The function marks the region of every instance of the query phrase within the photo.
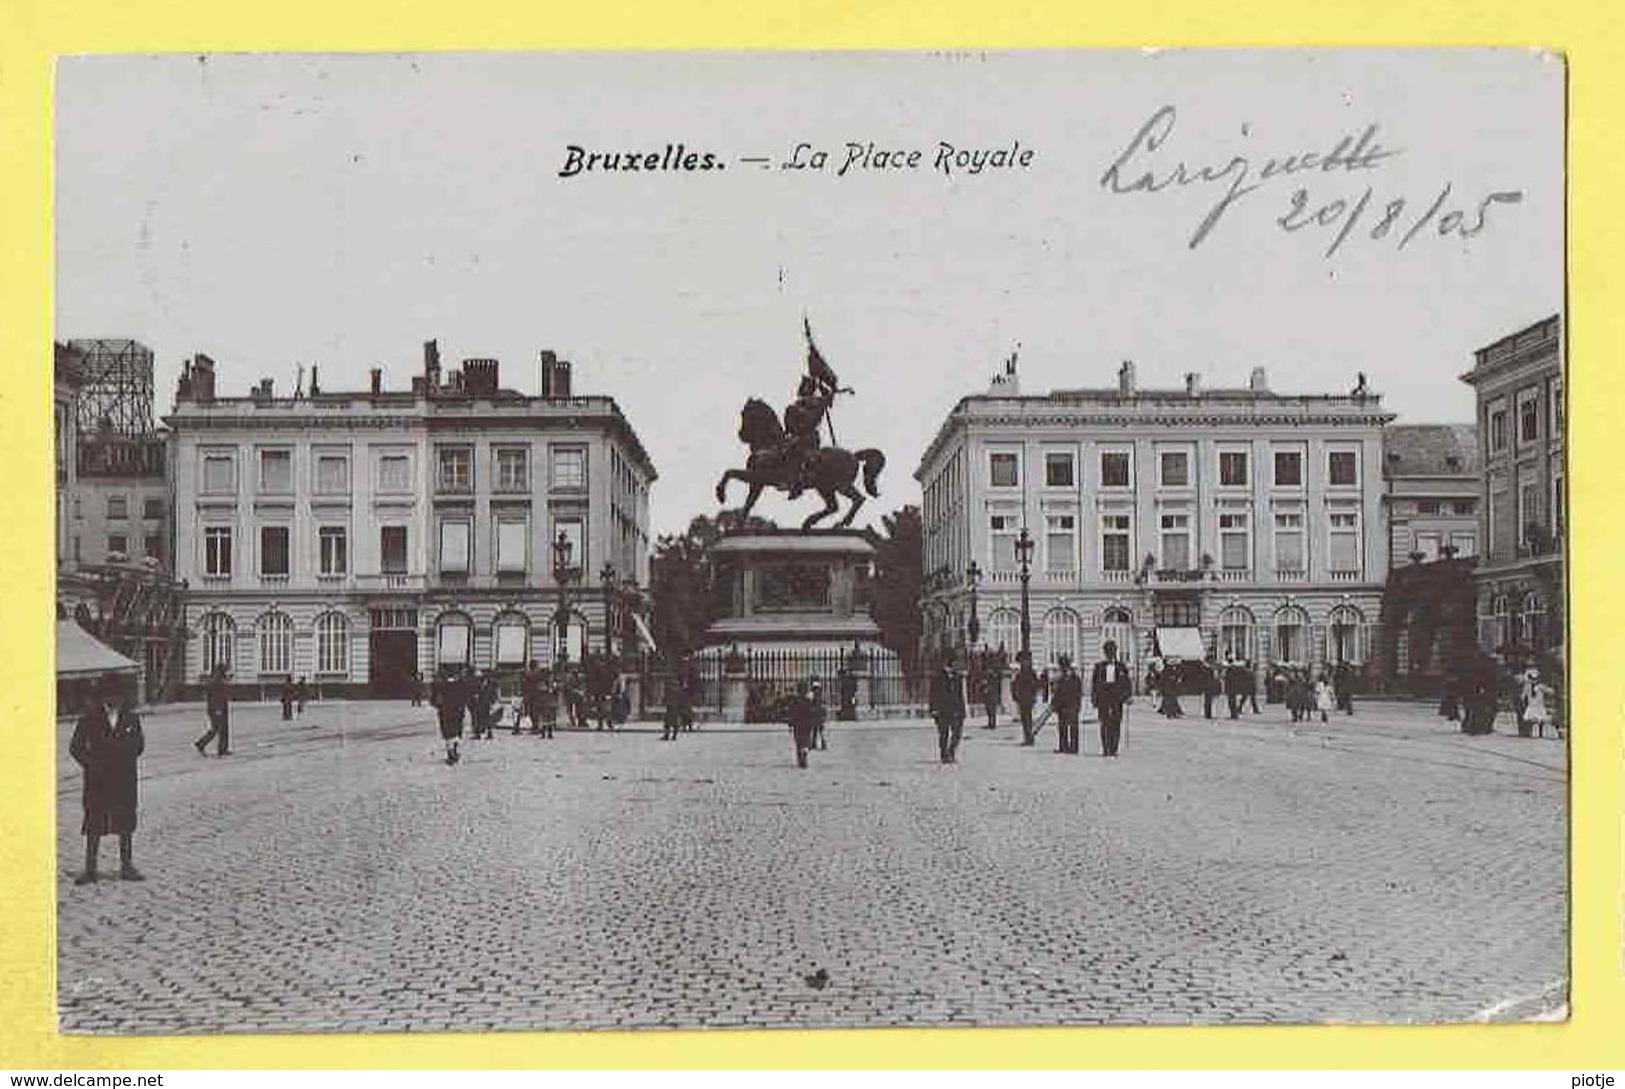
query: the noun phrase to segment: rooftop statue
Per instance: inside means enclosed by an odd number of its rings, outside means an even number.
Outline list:
[[[823,499],[824,507],[803,520],[802,529],[808,531],[839,509],[837,495],[851,499],[851,505],[836,526],[848,527],[866,498],[855,484],[861,467],[864,487],[870,497],[878,497],[877,480],[886,462],[883,453],[874,447],[850,451],[837,446],[830,413],[836,394],[854,392],[841,385],[812,340],[809,324],[803,323],[808,346],[807,371],[798,385],[796,398],[784,410],[782,422],[771,406],[758,398],[747,400],[741,412],[738,438],[751,449],[744,469],[727,469],[716,484],[717,502],[725,503],[728,482],[743,481],[750,489],[740,517],[747,517],[765,488],[771,487],[785,492],[792,501],[811,489]],[[827,427],[831,444],[823,446],[820,431]]]

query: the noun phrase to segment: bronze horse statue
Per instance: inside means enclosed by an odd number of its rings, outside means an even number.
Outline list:
[[[725,503],[728,482],[738,479],[751,488],[740,516],[748,516],[765,488],[771,487],[788,492],[793,499],[806,489],[815,490],[824,501],[824,508],[803,520],[802,530],[811,530],[817,522],[838,511],[837,494],[849,498],[853,503],[837,525],[847,528],[866,499],[854,484],[861,465],[864,485],[870,497],[878,497],[877,479],[886,462],[882,451],[872,448],[849,451],[839,447],[821,446],[806,453],[792,448],[774,410],[763,400],[752,398],[742,408],[738,436],[751,450],[744,469],[730,469],[721,476],[715,490],[718,503]]]

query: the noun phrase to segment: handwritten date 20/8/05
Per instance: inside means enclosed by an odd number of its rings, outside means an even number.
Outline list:
[[[1491,192],[1477,203],[1476,210],[1468,211],[1451,204],[1447,210],[1454,184],[1446,183],[1429,205],[1398,197],[1372,206],[1374,191],[1369,185],[1357,199],[1336,198],[1322,202],[1312,198],[1307,188],[1299,188],[1292,193],[1290,209],[1275,221],[1282,230],[1292,233],[1316,227],[1334,233],[1323,255],[1331,258],[1358,227],[1373,241],[1397,240],[1397,249],[1404,249],[1414,238],[1431,228],[1441,238],[1454,235],[1466,240],[1475,236],[1488,226],[1491,205],[1520,203],[1524,194],[1516,190]]]

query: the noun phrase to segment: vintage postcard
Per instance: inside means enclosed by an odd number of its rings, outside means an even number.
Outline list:
[[[57,1004],[62,1033],[119,1035],[768,1028],[1561,1021],[1570,1000],[1564,59],[1529,49],[986,52],[183,54],[61,57],[56,81]]]

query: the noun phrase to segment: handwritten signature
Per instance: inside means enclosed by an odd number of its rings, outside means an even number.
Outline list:
[[[1113,194],[1152,193],[1195,185],[1224,187],[1223,192],[1198,225],[1187,245],[1192,250],[1203,244],[1231,208],[1275,179],[1295,176],[1334,176],[1374,170],[1404,150],[1382,146],[1375,122],[1357,135],[1344,134],[1325,152],[1311,151],[1267,158],[1261,164],[1243,155],[1232,155],[1227,161],[1194,166],[1181,158],[1170,166],[1156,162],[1156,155],[1171,138],[1178,115],[1172,105],[1161,107],[1145,122],[1100,178],[1100,185]],[[1412,204],[1403,196],[1384,201],[1368,237],[1377,242],[1397,233],[1401,250],[1431,223],[1440,237],[1454,234],[1468,239],[1486,228],[1491,205],[1521,202],[1522,190],[1496,190],[1480,199],[1475,216],[1458,209],[1443,210],[1454,186],[1447,182],[1426,210],[1406,226]],[[1323,255],[1330,258],[1351,234],[1376,193],[1371,185],[1356,199],[1312,197],[1306,184],[1293,191],[1288,209],[1275,220],[1280,229],[1291,234],[1312,226],[1337,231]]]

